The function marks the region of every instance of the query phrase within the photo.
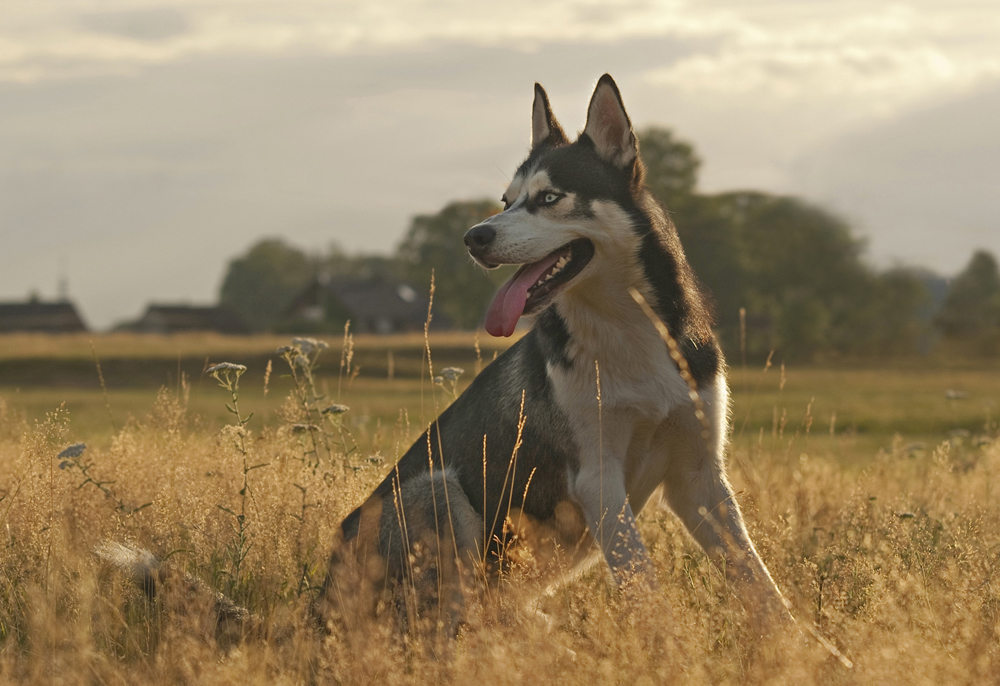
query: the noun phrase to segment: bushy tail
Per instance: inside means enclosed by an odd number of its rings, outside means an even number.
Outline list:
[[[97,546],[95,553],[102,559],[130,576],[135,584],[141,588],[149,600],[155,599],[160,581],[159,573],[160,563],[152,553],[144,549],[130,547],[115,541],[107,541]]]
[[[203,605],[211,608],[215,639],[221,645],[230,646],[241,641],[249,635],[262,633],[263,623],[261,619],[223,594],[212,589],[198,577],[183,571],[178,572],[169,565],[163,564],[148,550],[130,546],[114,541],[107,541],[96,547],[95,552],[100,558],[128,575],[150,600],[154,600],[167,585],[176,585],[180,590],[178,597],[183,605]]]

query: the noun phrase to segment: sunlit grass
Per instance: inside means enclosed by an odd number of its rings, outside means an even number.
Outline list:
[[[855,663],[849,671],[813,642],[793,632],[758,637],[718,574],[667,509],[650,508],[639,519],[662,586],[638,608],[619,597],[600,566],[556,590],[541,603],[546,618],[534,615],[516,582],[470,607],[471,626],[443,657],[416,638],[403,638],[390,607],[354,632],[319,636],[309,624],[307,607],[323,576],[336,525],[368,493],[423,427],[453,397],[448,388],[417,378],[339,377],[336,345],[315,384],[322,401],[348,405],[340,420],[353,439],[315,457],[292,424],[299,410],[287,401],[293,385],[276,363],[264,395],[264,369],[250,369],[239,379],[239,421],[254,413],[243,434],[225,404],[232,395],[207,376],[161,389],[88,388],[0,388],[0,682],[32,684],[480,683],[883,684],[991,683],[1000,679],[1000,586],[995,571],[1000,545],[1000,453],[994,409],[1000,393],[994,370],[902,368],[734,370],[732,476],[758,548],[800,620],[815,626]],[[244,604],[260,616],[271,633],[227,647],[219,644],[208,622],[212,610],[181,589],[152,604],[120,573],[102,566],[92,551],[109,539],[141,544]],[[88,442],[81,467],[56,458],[65,447],[80,440]],[[458,381],[460,391],[475,374],[470,366]]]

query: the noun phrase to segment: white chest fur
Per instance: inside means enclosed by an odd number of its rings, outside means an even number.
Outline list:
[[[597,407],[599,391],[601,407],[609,409],[630,409],[636,413],[636,417],[654,421],[665,418],[675,406],[690,402],[687,388],[658,333],[638,307],[627,294],[602,312],[568,299],[560,308],[571,337],[566,352],[573,365],[568,368],[554,366],[549,369],[549,375],[557,390],[557,397],[563,410],[568,413],[591,413]]]

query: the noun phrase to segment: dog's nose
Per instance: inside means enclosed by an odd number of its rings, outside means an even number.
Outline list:
[[[495,229],[488,225],[480,224],[470,229],[464,236],[464,244],[471,250],[483,250],[492,242],[495,237],[496,233]]]

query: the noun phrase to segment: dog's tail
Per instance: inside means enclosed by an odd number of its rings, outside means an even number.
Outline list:
[[[145,549],[126,546],[116,541],[106,541],[96,547],[95,552],[101,559],[129,575],[134,583],[141,589],[148,599],[153,600],[156,596],[161,580],[159,575],[160,567],[160,562],[152,553]]]
[[[215,639],[222,645],[233,645],[252,635],[262,633],[264,624],[261,619],[225,595],[211,588],[199,578],[184,571],[177,572],[171,565],[163,564],[148,550],[123,544],[116,541],[107,541],[94,548],[97,556],[129,576],[149,600],[155,600],[167,585],[177,585],[181,592],[179,596],[184,603],[202,604],[211,608]]]

